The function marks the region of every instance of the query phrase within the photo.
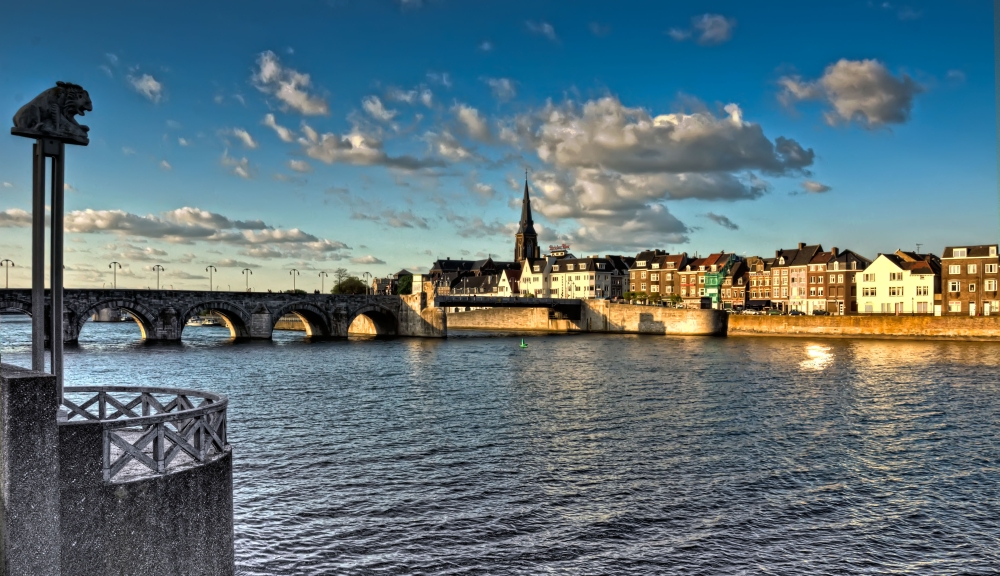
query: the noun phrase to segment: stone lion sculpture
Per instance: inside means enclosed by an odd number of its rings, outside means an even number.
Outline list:
[[[12,134],[30,137],[51,137],[66,141],[83,145],[89,144],[89,127],[76,122],[75,115],[84,116],[86,111],[92,111],[92,103],[88,92],[77,84],[58,81],[55,86],[43,92],[18,110],[13,118],[14,126],[11,130]]]

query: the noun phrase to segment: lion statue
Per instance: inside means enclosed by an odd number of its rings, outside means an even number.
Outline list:
[[[52,137],[84,145],[89,144],[89,127],[76,122],[75,115],[84,116],[86,111],[92,111],[92,103],[88,92],[79,85],[60,81],[55,86],[43,92],[18,110],[13,118],[14,126],[12,133],[19,135],[33,137]]]

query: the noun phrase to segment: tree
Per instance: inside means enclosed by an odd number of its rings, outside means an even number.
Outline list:
[[[367,287],[362,280],[354,276],[349,276],[335,285],[331,291],[334,294],[367,294]]]
[[[670,303],[674,305],[675,306],[679,305],[683,300],[681,296],[678,294],[671,294],[670,298],[669,299]]]
[[[405,275],[399,278],[396,289],[396,294],[403,295],[411,293],[412,289],[412,276]]]
[[[334,281],[334,286],[337,286],[343,282],[350,276],[348,271],[344,268],[338,268],[333,271]]]

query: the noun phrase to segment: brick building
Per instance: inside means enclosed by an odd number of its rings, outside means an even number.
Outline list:
[[[950,315],[968,315],[972,316],[995,315],[1000,311],[1000,296],[998,292],[998,245],[960,246],[946,247],[941,258],[941,273],[942,313]]]

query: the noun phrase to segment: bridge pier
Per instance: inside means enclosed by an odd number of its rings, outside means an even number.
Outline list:
[[[271,312],[266,305],[259,305],[251,314],[251,320],[249,328],[251,339],[262,339],[269,340],[272,338],[273,328],[277,320],[273,316]]]

